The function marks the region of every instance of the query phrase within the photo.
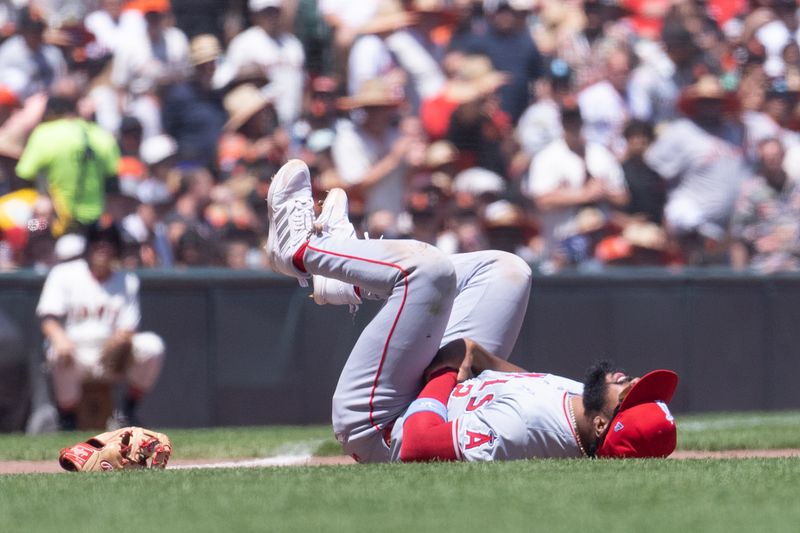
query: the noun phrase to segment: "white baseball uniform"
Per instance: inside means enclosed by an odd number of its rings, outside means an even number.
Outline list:
[[[485,371],[478,376],[459,384],[451,393],[447,406],[447,421],[453,421],[453,447],[458,458],[468,461],[510,460],[532,458],[577,458],[582,456],[570,418],[567,402],[571,396],[583,394],[583,385],[575,381],[550,374]],[[396,422],[392,435],[392,460],[398,460],[402,439],[403,417]]]
[[[390,460],[389,435],[395,422],[416,398],[422,387],[422,375],[440,347],[457,338],[471,338],[499,357],[508,358],[521,327],[529,296],[531,275],[529,266],[517,256],[503,252],[487,251],[447,256],[433,246],[413,240],[354,240],[323,235],[310,238],[303,259],[307,272],[348,282],[387,301],[360,335],[341,374],[333,399],[333,422],[334,430],[345,451],[363,462],[385,462]]]
[[[88,379],[106,379],[100,360],[103,344],[117,330],[136,331],[140,321],[140,312],[138,295],[139,285],[138,277],[132,273],[115,272],[109,279],[101,283],[91,273],[87,263],[83,258],[57,265],[48,273],[37,308],[37,315],[40,319],[50,316],[62,320],[67,336],[75,346],[74,365],[58,364],[51,349],[46,350],[53,374],[55,395],[59,405],[64,407],[76,405],[80,398],[82,382]],[[133,359],[126,376],[129,383],[144,392],[151,389],[160,372],[164,353],[163,341],[155,333],[138,333],[133,336]]]

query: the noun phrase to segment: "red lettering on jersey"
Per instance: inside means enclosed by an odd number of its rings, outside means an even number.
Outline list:
[[[492,446],[497,437],[492,430],[487,434],[480,433],[467,430],[466,433],[469,442],[466,443],[465,448],[467,450],[482,446],[486,444]]]
[[[468,396],[471,392],[472,388],[472,384],[465,385],[460,383],[454,390],[452,394],[453,397],[464,397]]]
[[[475,396],[471,397],[466,407],[466,411],[474,411],[486,404],[492,401],[494,395],[490,393],[484,396],[477,402],[475,402],[476,398]]]
[[[540,378],[545,377],[549,374],[543,373],[521,373],[514,376],[517,377],[521,377]]]
[[[497,379],[493,380],[488,380],[483,382],[480,387],[479,390],[480,391],[489,386],[496,384],[500,384],[508,382],[508,380],[502,379]]]

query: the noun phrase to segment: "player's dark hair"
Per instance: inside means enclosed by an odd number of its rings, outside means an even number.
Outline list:
[[[605,401],[608,388],[608,384],[606,378],[607,374],[617,371],[611,361],[606,360],[602,360],[595,363],[587,369],[584,380],[583,404],[586,414],[591,416],[602,411]]]
[[[122,233],[118,225],[107,215],[103,215],[100,219],[89,225],[86,231],[86,238],[87,242],[86,249],[87,253],[93,244],[102,243],[106,243],[112,246],[117,257],[121,255],[123,251],[123,240]]]

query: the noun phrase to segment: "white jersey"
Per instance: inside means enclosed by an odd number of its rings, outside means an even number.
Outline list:
[[[477,377],[457,385],[450,396],[448,404],[448,421],[453,421],[453,435],[456,452],[460,459],[467,461],[513,460],[531,458],[566,458],[582,456],[570,419],[567,401],[571,395],[583,394],[583,385],[576,381],[550,374],[485,371]]]
[[[97,361],[103,344],[109,336],[118,330],[136,330],[140,320],[140,311],[138,298],[139,280],[134,273],[115,272],[109,279],[102,283],[93,277],[85,260],[79,259],[54,266],[48,275],[37,307],[37,316],[41,318],[48,316],[62,318],[67,336],[75,345],[77,358],[82,362],[89,364]]]

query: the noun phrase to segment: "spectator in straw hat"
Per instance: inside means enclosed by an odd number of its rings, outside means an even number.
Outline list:
[[[269,78],[277,112],[282,124],[288,125],[299,117],[302,105],[304,77],[305,55],[301,42],[283,27],[284,0],[248,0],[248,5],[253,25],[232,40],[227,50],[225,66],[228,76],[232,77],[245,66],[253,64],[260,66]]]
[[[190,56],[193,72],[189,80],[173,85],[166,91],[163,102],[162,115],[165,131],[177,140],[180,160],[194,162],[213,169],[216,162],[216,149],[218,140],[227,118],[220,93],[211,87],[216,67],[216,62],[221,52],[217,38],[209,34],[203,34],[192,39],[190,47]]]
[[[488,169],[501,175],[507,175],[510,150],[508,143],[512,142],[510,117],[499,108],[498,91],[508,83],[508,75],[494,70],[488,57],[479,55],[463,57],[456,79],[448,84],[446,97],[458,104],[450,117],[446,137],[459,151],[461,168],[476,166]]]
[[[661,176],[674,183],[668,195],[665,207],[665,218],[668,230],[683,239],[687,254],[695,258],[690,261],[703,260],[693,252],[706,249],[706,238],[718,242],[725,236],[739,188],[748,173],[743,148],[744,137],[740,125],[733,119],[738,105],[736,98],[725,91],[718,79],[710,75],[706,75],[682,92],[678,107],[687,117],[675,121],[665,128],[645,154],[645,162]]]
[[[530,261],[534,259],[532,252],[526,245],[532,234],[532,227],[523,209],[518,205],[507,200],[498,200],[486,206],[483,213],[482,220],[488,244],[490,249],[505,251],[516,254]]]
[[[499,87],[508,81],[507,75],[494,70],[488,58],[484,56],[474,55],[463,56],[459,51],[448,55],[445,61],[449,68],[450,75],[440,90],[435,95],[423,100],[420,110],[420,116],[424,127],[429,136],[434,139],[440,139],[446,136],[449,128],[452,115],[459,106],[467,104],[480,104],[495,93]]]
[[[406,186],[407,159],[415,141],[413,136],[394,126],[403,95],[392,88],[386,80],[378,78],[365,82],[358,93],[351,97],[339,98],[338,103],[340,109],[347,111],[360,111],[361,117],[356,122],[343,124],[339,129],[333,147],[334,162],[350,196],[364,199],[367,215],[380,210],[385,210],[395,215],[403,211]]]
[[[671,257],[668,238],[662,227],[651,222],[636,221],[627,225],[621,234],[609,236],[600,241],[595,248],[594,255],[597,260],[608,265],[622,266],[665,265],[670,263]]]
[[[285,159],[289,141],[288,136],[279,124],[276,110],[271,101],[255,85],[245,84],[237,87],[226,95],[223,102],[229,118],[225,124],[218,151],[220,170],[229,177],[241,169],[263,180],[268,179]]]

